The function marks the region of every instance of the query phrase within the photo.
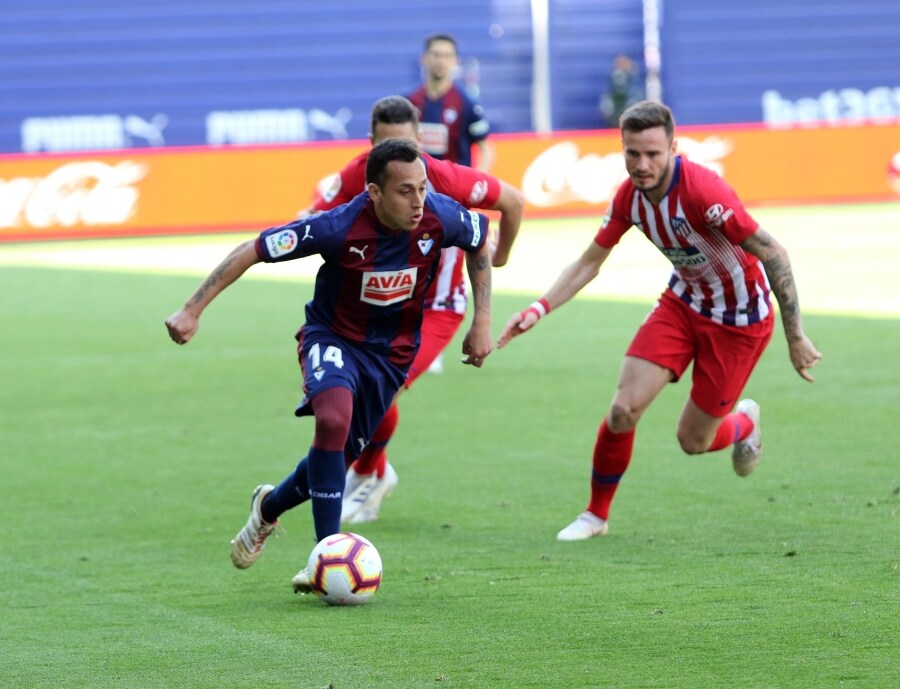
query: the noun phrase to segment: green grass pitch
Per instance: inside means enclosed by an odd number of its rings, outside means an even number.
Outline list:
[[[167,339],[162,322],[199,284],[196,276],[122,273],[6,265],[0,268],[0,545],[0,685],[17,689],[269,687],[331,689],[450,687],[877,687],[900,686],[900,533],[898,529],[900,376],[896,362],[900,319],[811,313],[805,328],[825,355],[810,386],[790,368],[780,325],[745,394],[762,402],[765,454],[757,473],[743,480],[733,475],[728,451],[690,458],[679,453],[674,426],[688,389],[686,382],[668,388],[640,423],[633,462],[612,507],[610,536],[579,543],[558,543],[553,538],[586,504],[593,434],[612,396],[623,351],[651,301],[578,299],[548,317],[536,331],[493,354],[481,371],[459,365],[455,343],[443,375],[425,375],[401,402],[401,422],[390,453],[401,480],[378,522],[356,528],[378,546],[385,564],[384,585],[367,606],[331,609],[317,599],[291,594],[290,578],[304,563],[314,540],[306,504],[284,516],[285,534],[271,540],[258,564],[244,572],[231,567],[227,544],[246,519],[250,491],[259,482],[279,482],[309,447],[313,422],[292,417],[300,384],[293,339],[311,283],[241,280],[210,307],[196,340],[181,349]],[[495,332],[529,297],[501,293],[495,299]],[[533,296],[549,284],[558,268],[534,279]]]

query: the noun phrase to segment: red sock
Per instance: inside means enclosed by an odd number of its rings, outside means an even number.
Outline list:
[[[731,413],[724,417],[717,429],[716,434],[710,446],[707,451],[714,451],[722,449],[746,438],[753,431],[753,422],[747,414],[739,413]]]
[[[396,401],[388,410],[369,443],[354,463],[353,468],[358,474],[367,475],[375,472],[380,479],[384,474],[387,462],[386,448],[395,430],[399,420],[399,411]]]
[[[617,434],[609,430],[606,419],[600,425],[593,455],[593,468],[591,480],[591,495],[587,510],[603,519],[607,519],[611,503],[621,478],[628,466],[632,455],[635,433],[634,429],[625,433]]]

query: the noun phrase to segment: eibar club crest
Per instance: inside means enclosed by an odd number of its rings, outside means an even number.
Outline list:
[[[425,234],[417,243],[422,255],[427,255],[430,251],[434,245],[434,241],[429,234]]]

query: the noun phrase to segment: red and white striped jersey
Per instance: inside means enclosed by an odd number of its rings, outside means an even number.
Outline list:
[[[425,307],[436,311],[450,311],[460,314],[464,314],[466,310],[467,298],[467,286],[463,276],[464,253],[458,247],[449,247],[442,250],[441,260],[437,273],[426,298]]]
[[[659,204],[654,204],[628,180],[621,185],[595,238],[598,245],[611,249],[631,226],[637,226],[672,263],[673,272],[667,288],[701,315],[724,325],[746,326],[766,318],[771,310],[768,279],[761,262],[738,245],[758,229],[758,224],[748,213],[732,188],[713,171],[679,156],[675,160],[675,173],[669,190]]]

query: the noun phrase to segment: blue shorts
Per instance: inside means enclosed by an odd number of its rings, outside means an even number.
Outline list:
[[[349,456],[355,458],[359,456],[383,418],[405,380],[407,371],[389,362],[387,357],[359,346],[339,337],[326,328],[306,325],[297,333],[299,361],[303,375],[303,387],[304,397],[294,413],[299,417],[313,414],[311,401],[317,394],[334,387],[342,387],[350,390],[353,396],[353,410],[349,434],[345,448]]]

